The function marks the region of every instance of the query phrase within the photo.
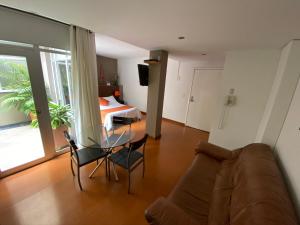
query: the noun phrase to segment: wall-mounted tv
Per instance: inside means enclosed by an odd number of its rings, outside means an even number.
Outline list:
[[[138,65],[139,81],[141,86],[148,86],[149,76],[149,67],[146,65],[142,64],[138,64]]]

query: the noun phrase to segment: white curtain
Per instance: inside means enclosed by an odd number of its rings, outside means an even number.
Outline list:
[[[74,123],[73,132],[75,132],[75,136],[78,144],[87,146],[93,143],[87,138],[90,137],[100,143],[101,119],[99,112],[98,95],[98,86],[96,60],[95,39],[95,35],[90,31],[76,26],[70,26],[70,38],[72,61],[71,96],[72,107],[73,111]]]

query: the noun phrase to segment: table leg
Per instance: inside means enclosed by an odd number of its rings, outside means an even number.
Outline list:
[[[112,166],[115,178],[116,181],[120,181],[119,180],[115,167],[115,165],[112,161]]]
[[[93,178],[92,177],[94,174],[104,161],[105,159],[106,158],[102,159],[102,160],[95,168],[91,173],[89,176],[89,178]]]

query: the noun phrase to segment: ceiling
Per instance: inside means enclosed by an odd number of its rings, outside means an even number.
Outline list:
[[[137,47],[137,46],[112,38],[108,36],[99,34],[98,33],[95,35],[96,47],[96,51],[98,55],[102,55],[107,57],[116,58],[137,57],[146,57],[149,55],[149,51],[145,49]]]
[[[197,58],[210,57],[214,58],[223,57],[226,51],[257,48],[263,49],[274,48],[280,48],[290,40],[300,38],[300,0],[182,0],[88,0],[0,0],[0,4],[35,13],[71,24],[75,24],[92,30],[102,35],[106,35],[148,50],[155,49],[167,49],[174,57],[184,57]],[[185,36],[185,40],[178,40],[177,36]],[[207,53],[207,56],[202,56],[201,53]]]

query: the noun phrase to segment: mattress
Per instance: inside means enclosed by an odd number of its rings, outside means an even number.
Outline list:
[[[108,96],[110,97],[102,97],[105,99],[109,101],[109,105],[105,106],[99,106],[100,108],[102,123],[106,130],[108,131],[112,130],[113,126],[113,117],[115,116],[133,118],[141,119],[141,112],[135,107],[128,106],[120,103],[116,101],[116,99],[112,96]]]

